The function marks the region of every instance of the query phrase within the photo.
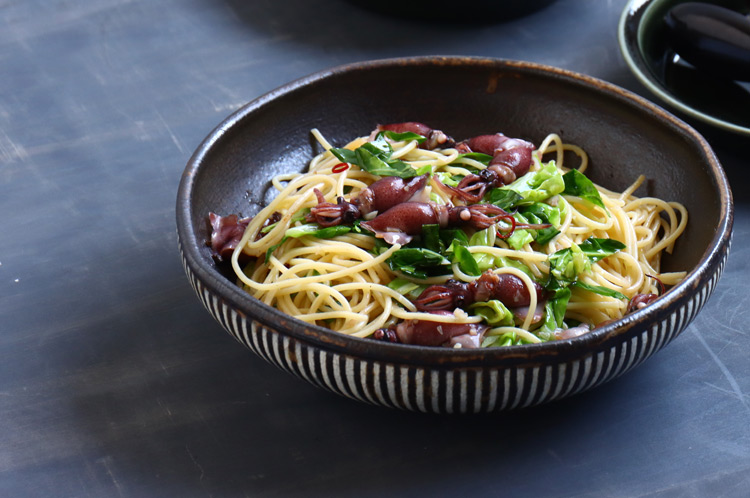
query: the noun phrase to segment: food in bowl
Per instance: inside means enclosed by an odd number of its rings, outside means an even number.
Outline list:
[[[624,192],[614,192],[593,183],[585,174],[589,162],[586,152],[551,133],[538,145],[495,132],[457,141],[446,133],[416,121],[378,126],[369,136],[358,137],[340,149],[332,146],[317,129],[311,133],[325,150],[314,158],[305,172],[276,175],[272,182],[279,194],[253,218],[210,213],[211,246],[217,259],[231,265],[238,284],[260,301],[303,321],[344,334],[415,345],[472,348],[523,345],[576,337],[647,305],[685,277],[686,271],[661,272],[662,254],[670,253],[687,224],[687,209],[680,203],[633,195],[646,178],[640,174]]]

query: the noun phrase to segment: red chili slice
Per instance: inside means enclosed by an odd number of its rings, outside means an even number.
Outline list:
[[[347,163],[342,162],[337,164],[332,167],[332,172],[335,173],[341,173],[345,171],[350,167],[348,163]]]

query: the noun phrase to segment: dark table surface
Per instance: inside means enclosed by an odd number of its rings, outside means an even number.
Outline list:
[[[0,496],[595,496],[750,496],[750,273],[745,243],[750,244],[747,139],[698,126],[715,149],[732,183],[736,205],[734,243],[725,272],[706,308],[678,339],[634,371],[595,390],[553,404],[509,413],[474,416],[427,416],[368,406],[319,390],[268,364],[241,347],[202,309],[181,268],[176,245],[174,205],[177,185],[190,154],[211,129],[236,108],[286,82],[335,65],[376,58],[433,54],[489,56],[540,62],[592,75],[652,98],[628,70],[618,50],[616,28],[625,0],[562,0],[523,18],[497,23],[437,24],[383,16],[334,0],[8,0],[0,3]]]

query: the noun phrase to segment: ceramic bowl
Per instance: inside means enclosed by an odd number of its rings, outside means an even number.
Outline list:
[[[204,306],[231,335],[265,360],[317,386],[362,402],[423,412],[450,413],[489,412],[546,403],[598,386],[634,368],[675,339],[703,307],[722,273],[729,249],[733,212],[731,192],[721,167],[706,141],[685,123],[636,95],[605,82],[565,70],[525,62],[455,57],[428,57],[365,62],[335,68],[294,81],[247,104],[215,128],[193,154],[182,177],[177,200],[177,223],[180,253],[188,278]],[[589,177],[610,189],[623,190],[641,173],[648,177],[646,194],[684,203],[691,214],[687,230],[664,265],[664,270],[689,269],[687,278],[647,308],[578,338],[525,346],[469,350],[402,345],[346,336],[294,319],[249,296],[215,265],[205,241],[210,237],[207,213],[254,215],[269,198],[269,179],[282,172],[301,171],[318,150],[309,129],[316,127],[336,146],[370,132],[376,123],[418,120],[462,138],[499,131],[539,143],[549,133],[558,133],[566,141],[585,147],[590,157]]]
[[[688,118],[731,132],[750,137],[750,85],[719,79],[712,75],[696,70],[684,62],[675,62],[678,58],[670,47],[666,37],[666,28],[663,20],[666,14],[672,7],[691,0],[631,0],[623,11],[618,28],[618,39],[623,58],[633,73],[647,89],[673,110]],[[750,14],[750,3],[745,0],[703,0],[744,14]]]
[[[449,23],[462,22],[474,25],[501,22],[527,15],[546,7],[556,0],[468,0],[458,4],[453,0],[414,0],[407,2],[400,0],[380,0],[376,2],[369,0],[348,0],[348,2],[362,8],[384,15],[406,18],[416,22],[431,21]]]

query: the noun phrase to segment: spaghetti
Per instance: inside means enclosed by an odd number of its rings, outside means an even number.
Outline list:
[[[662,254],[670,253],[687,223],[687,212],[681,204],[633,194],[646,179],[641,175],[621,194],[593,184],[584,175],[589,163],[585,151],[552,133],[530,154],[528,169],[508,184],[483,183],[495,169],[490,155],[471,151],[449,139],[431,149],[419,145],[435,137],[425,134],[379,131],[356,139],[338,150],[315,129],[312,134],[325,150],[313,159],[305,172],[280,175],[271,180],[278,195],[248,222],[230,260],[239,285],[260,301],[300,320],[356,337],[374,337],[418,344],[469,347],[535,343],[580,335],[598,324],[623,317],[634,304],[647,303],[660,294],[659,285],[676,285],[686,272],[661,273]],[[395,171],[392,185],[414,190],[411,199],[368,213],[361,209],[376,183]],[[372,228],[398,205],[407,214],[406,224],[419,224],[407,235],[389,224],[387,229]],[[510,282],[523,287],[524,302],[503,299],[493,290]],[[487,204],[484,225],[462,223]],[[315,223],[315,211],[343,214],[334,221]],[[412,214],[417,206],[430,215],[424,221]],[[433,308],[447,299],[458,306]],[[465,200],[480,192],[479,203]],[[574,168],[568,164],[571,157],[578,157]],[[344,211],[354,205],[352,217]],[[472,340],[455,340],[464,335]]]

